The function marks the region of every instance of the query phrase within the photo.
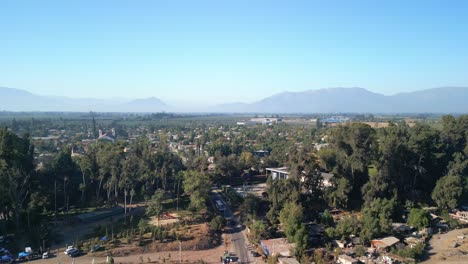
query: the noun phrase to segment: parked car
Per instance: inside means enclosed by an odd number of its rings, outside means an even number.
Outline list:
[[[0,263],[13,263],[14,261],[15,260],[13,256],[9,254],[4,254],[6,255],[1,255],[0,258]]]
[[[75,249],[73,250],[71,250],[68,255],[71,257],[74,257],[72,258],[77,257],[83,255],[83,252],[81,250]]]
[[[89,251],[92,252],[103,251],[105,248],[99,244],[94,245],[93,247],[91,247]]]
[[[76,250],[77,249],[72,246],[68,246],[64,253],[67,255],[69,255],[70,251]]]

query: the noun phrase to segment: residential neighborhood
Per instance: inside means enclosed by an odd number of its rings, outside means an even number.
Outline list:
[[[149,255],[142,262],[149,262],[165,254],[166,261],[185,261],[256,263],[275,261],[279,263],[407,263],[425,261],[436,263],[430,253],[441,237],[451,235],[446,249],[435,254],[444,260],[463,259],[468,242],[466,190],[456,179],[441,177],[427,186],[428,172],[414,174],[412,165],[398,168],[400,174],[415,175],[411,182],[407,178],[395,179],[383,185],[388,170],[395,170],[381,155],[401,155],[383,148],[375,148],[374,144],[394,144],[390,137],[391,133],[407,133],[411,137],[420,137],[419,130],[433,131],[435,124],[444,126],[442,133],[454,133],[446,119],[421,120],[414,127],[406,126],[404,121],[381,128],[373,128],[364,123],[349,121],[339,126],[295,125],[279,123],[247,126],[237,124],[236,120],[222,115],[207,120],[205,116],[183,117],[100,115],[94,113],[90,115],[67,114],[60,121],[51,119],[3,119],[2,137],[33,146],[30,175],[25,180],[34,182],[28,193],[17,193],[28,200],[34,210],[21,209],[19,224],[30,232],[16,232],[13,218],[1,218],[2,229],[0,244],[12,258],[24,247],[31,247],[33,252],[55,254],[58,262],[64,261],[64,246],[80,251],[75,260],[80,264],[93,259],[100,261],[109,257],[118,262],[132,262],[140,253]],[[447,164],[449,171],[464,165],[464,160],[456,153],[453,160]],[[417,162],[412,155],[428,155],[415,148],[404,162]],[[5,207],[3,215],[14,215],[13,207]],[[434,163],[422,164],[428,168],[443,161],[433,157]],[[11,149],[9,141],[2,141],[3,151]],[[2,159],[16,167],[10,157],[3,154]],[[444,188],[458,191],[446,197]],[[449,119],[463,125],[464,117]],[[456,149],[435,151],[458,153]],[[20,137],[27,131],[31,134],[29,138]],[[297,116],[279,118],[284,122]],[[7,186],[14,187],[12,180],[7,180]],[[200,255],[196,261],[189,256]],[[3,201],[13,201],[6,195]],[[416,192],[408,191],[410,185]],[[349,164],[350,158],[357,164]],[[466,143],[459,145],[461,151]]]

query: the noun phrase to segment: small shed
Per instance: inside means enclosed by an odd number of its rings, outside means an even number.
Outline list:
[[[344,241],[338,240],[334,240],[333,243],[333,245],[342,249],[344,249],[346,246],[346,242]]]

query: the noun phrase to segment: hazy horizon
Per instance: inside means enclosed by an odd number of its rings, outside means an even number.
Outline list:
[[[250,102],[285,91],[294,92],[331,87],[362,87],[374,92],[387,95],[445,86],[468,86],[468,56],[466,31],[468,19],[465,14],[468,3],[456,0],[449,5],[434,1],[398,1],[384,2],[366,1],[313,3],[309,1],[280,2],[276,1],[238,1],[231,3],[216,1],[173,1],[169,2],[141,1],[137,3],[124,1],[81,1],[77,3],[58,1],[37,1],[15,2],[2,2],[0,14],[0,33],[4,41],[0,42],[0,86],[23,89],[35,94],[76,98],[139,98],[156,97],[168,102],[200,102],[212,104],[238,102]]]

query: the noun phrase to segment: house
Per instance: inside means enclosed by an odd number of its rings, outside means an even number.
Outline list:
[[[345,254],[341,254],[343,255],[339,255],[337,259],[337,263],[344,264],[355,264],[359,263],[359,261]]]
[[[338,240],[334,240],[333,243],[333,245],[342,249],[344,249],[346,246],[346,242],[344,241]]]
[[[290,174],[289,167],[281,167],[279,168],[266,168],[266,176],[271,175],[272,179],[274,180],[279,179],[281,180],[288,179]],[[332,179],[334,175],[330,173],[320,172],[321,175],[323,180],[323,187],[330,187],[332,184]],[[301,177],[301,182],[305,181],[305,176]]]
[[[261,240],[260,243],[261,246],[263,251],[266,256],[273,256],[278,254],[281,256],[285,257],[289,257],[291,256],[290,251],[295,247],[295,243],[290,243],[284,238],[277,238],[275,239]]]
[[[86,154],[84,149],[81,147],[74,144],[73,143],[71,150],[71,156],[73,157],[77,157],[82,156]]]
[[[405,243],[409,245],[412,249],[415,245],[422,243],[426,242],[425,241],[424,238],[418,237],[410,236],[405,238],[404,239]]]
[[[431,222],[434,226],[435,225],[442,220],[442,218],[435,214],[431,213],[430,214]]]
[[[354,236],[353,238],[352,236],[350,243],[348,245],[354,246],[359,245],[363,244],[362,243],[361,239],[359,238],[361,237],[358,237]]]
[[[459,218],[461,220],[465,222],[468,222],[468,212],[466,211],[459,211],[458,210],[457,215]]]
[[[391,237],[387,237],[380,239],[376,239],[371,241],[371,247],[382,249],[384,249],[392,247],[396,244],[399,243],[399,239],[395,238],[397,237],[389,236]]]
[[[268,178],[268,175],[272,175],[271,176],[273,180],[279,179],[282,180],[290,178],[289,177],[290,172],[289,171],[289,167],[282,167],[278,168],[266,168],[266,174]]]
[[[101,141],[109,141],[113,143],[115,142],[116,134],[116,132],[114,128],[112,128],[112,132],[110,133],[103,133],[103,132],[100,128],[99,131],[99,135],[98,140]]]
[[[414,229],[409,226],[403,223],[392,223],[392,228],[394,232],[405,234],[409,233]]]
[[[214,172],[216,169],[216,164],[209,164],[208,167],[208,171],[210,172]]]
[[[322,172],[321,175],[323,179],[323,185],[324,187],[328,187],[332,186],[332,179],[334,175],[334,174]]]
[[[215,157],[211,156],[209,158],[208,156],[207,162],[210,164],[214,164],[215,160]]]
[[[457,211],[456,214],[455,214],[458,219],[465,222],[468,222],[468,211]]]
[[[325,148],[329,146],[329,144],[327,143],[319,143],[314,145],[314,150],[315,148],[318,152],[321,148]]]
[[[253,155],[261,158],[269,155],[269,151],[263,150],[259,150],[257,151],[253,151],[252,153]]]
[[[115,138],[113,136],[109,135],[106,133],[102,134],[101,136],[99,136],[98,140],[101,141],[108,141],[113,143],[115,142]]]

